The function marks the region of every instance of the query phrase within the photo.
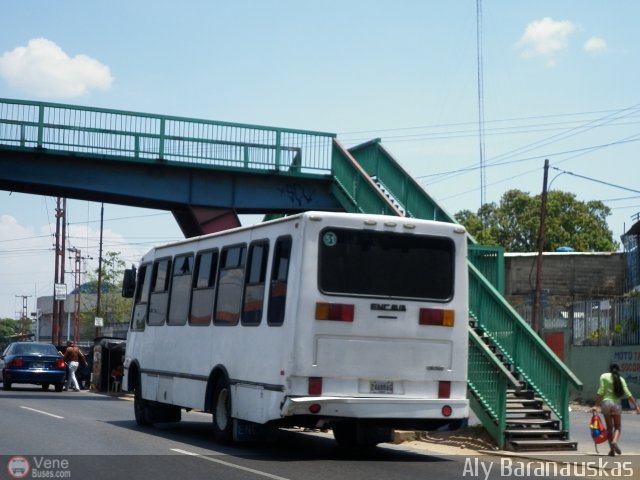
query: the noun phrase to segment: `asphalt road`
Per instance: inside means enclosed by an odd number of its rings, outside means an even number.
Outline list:
[[[475,457],[470,454],[445,455],[423,448],[417,449],[402,445],[385,445],[363,452],[345,451],[337,447],[331,435],[290,430],[281,431],[276,442],[265,444],[222,446],[213,442],[210,433],[210,416],[199,412],[183,413],[183,422],[152,427],[140,427],[134,422],[132,401],[121,398],[87,392],[43,392],[37,386],[19,385],[12,390],[0,392],[0,478],[20,478],[163,479],[260,479],[321,480],[342,479],[358,480],[383,479],[395,480],[435,478],[442,479],[477,478],[483,480],[505,478],[503,459],[496,457]],[[508,460],[514,462],[506,473],[513,477],[520,460]],[[535,478],[549,478],[546,474]]]

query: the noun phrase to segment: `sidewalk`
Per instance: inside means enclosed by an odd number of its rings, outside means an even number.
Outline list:
[[[502,457],[509,457],[516,461],[573,463],[574,462],[604,465],[604,469],[610,469],[614,466],[623,462],[634,471],[635,478],[640,478],[640,416],[630,412],[622,413],[622,433],[619,445],[622,451],[622,456],[608,457],[608,442],[598,445],[598,454],[592,440],[589,428],[591,413],[590,408],[572,405],[570,416],[570,439],[579,443],[576,451],[518,452],[506,451],[497,449],[486,435],[482,435],[483,429],[471,427],[455,432],[399,432],[397,442],[412,448],[430,451],[442,455],[453,455],[469,457],[485,456]]]

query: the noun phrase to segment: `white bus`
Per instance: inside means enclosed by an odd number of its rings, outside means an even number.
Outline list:
[[[135,419],[140,424],[181,420],[181,409],[196,409],[211,413],[214,438],[221,442],[243,439],[243,433],[266,427],[288,427],[331,428],[339,445],[368,446],[391,440],[392,428],[432,430],[443,426],[458,427],[468,418],[467,360],[468,294],[465,229],[459,225],[391,216],[321,212],[308,212],[273,221],[190,239],[152,249],[142,259],[136,273],[134,268],[126,272],[122,295],[135,298],[126,347],[124,388],[134,392]]]

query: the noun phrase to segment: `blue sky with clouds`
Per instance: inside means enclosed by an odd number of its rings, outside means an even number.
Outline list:
[[[477,2],[473,0],[367,0],[316,1],[236,0],[137,1],[24,0],[4,2],[2,9],[3,27],[0,31],[0,97],[48,101],[199,118],[334,132],[347,146],[378,137],[404,167],[451,213],[480,206]],[[617,239],[631,224],[631,216],[640,210],[638,170],[640,95],[640,32],[637,27],[640,2],[582,0],[519,2],[504,0],[483,0],[481,11],[481,44],[484,117],[485,199],[497,202],[510,187],[540,193],[545,157],[553,167],[595,180],[550,171],[551,187],[575,193],[580,200],[602,200],[613,210],[608,224]],[[13,317],[23,304],[17,296],[50,294],[53,282],[53,240],[55,199],[0,191],[0,272],[0,317]],[[105,209],[106,248],[122,252],[130,262],[151,245],[181,236],[171,214],[109,205]],[[99,205],[70,200],[68,208],[72,244],[97,259]]]

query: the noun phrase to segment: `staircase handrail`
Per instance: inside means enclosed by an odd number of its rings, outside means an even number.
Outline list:
[[[506,391],[509,386],[516,390],[520,390],[520,383],[480,337],[473,328],[469,327],[469,335],[468,364],[469,372],[467,381],[470,393],[471,406],[487,431],[501,448],[503,448],[505,439],[503,433],[506,427],[506,412],[507,408]],[[476,402],[480,404],[480,408],[476,408]]]
[[[372,213],[377,213],[396,216],[404,216],[400,210],[386,197],[382,193],[375,183],[358,163],[347,149],[337,140],[333,138],[332,167],[332,175],[334,180],[332,188],[334,194],[343,206],[347,212]]]
[[[387,151],[378,138],[350,148],[349,152],[357,158],[358,163],[362,165],[367,174],[378,179],[394,196],[406,212],[406,216],[452,223],[457,223],[453,216],[446,211],[434,200],[424,190],[400,165],[391,154]],[[377,154],[374,159],[361,157],[358,153],[368,151],[372,146],[376,147]],[[428,204],[428,208],[424,207]]]
[[[469,327],[469,337],[472,342],[479,347],[485,357],[489,358],[495,365],[500,374],[506,378],[508,384],[516,390],[518,391],[521,389],[521,385],[519,381],[505,365],[500,360],[497,356],[482,339],[472,327]]]
[[[563,423],[564,428],[568,428],[568,396],[570,384],[580,391],[584,387],[582,383],[566,366],[537,334],[499,293],[482,275],[474,265],[468,262],[469,274],[469,294],[470,310],[481,326],[511,362],[522,377],[543,399]]]

